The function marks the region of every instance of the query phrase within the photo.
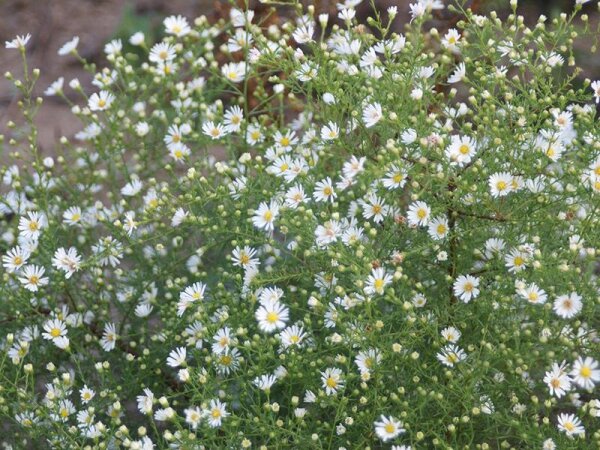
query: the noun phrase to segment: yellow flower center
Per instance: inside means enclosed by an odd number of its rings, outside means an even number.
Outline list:
[[[499,191],[502,191],[506,189],[507,187],[507,183],[504,181],[498,181],[496,185],[496,186]]]
[[[31,221],[28,226],[31,232],[32,231],[37,231],[39,227],[39,224],[35,221]]]
[[[279,319],[279,314],[278,314],[275,312],[269,312],[266,317],[267,322],[272,323],[274,323],[278,321]]]
[[[224,365],[229,366],[232,362],[232,357],[229,355],[222,355],[220,359],[221,364]]]
[[[439,224],[437,227],[437,233],[441,235],[445,234],[447,229],[445,225],[443,224]]]
[[[592,372],[591,368],[587,366],[583,366],[580,370],[580,375],[585,378],[589,378],[591,376]]]
[[[288,146],[290,144],[290,140],[289,138],[284,136],[284,137],[281,138],[280,143],[283,146]]]
[[[468,282],[464,284],[463,290],[468,293],[472,292],[474,287],[472,283],[470,282]]]
[[[395,432],[396,428],[392,423],[389,423],[385,425],[384,428],[386,432],[391,434],[391,433]]]
[[[334,378],[330,376],[330,377],[327,378],[326,383],[327,387],[334,388],[336,388],[338,383],[337,382]]]
[[[103,99],[99,99],[98,104],[99,107],[102,108],[106,106],[106,101]]]
[[[393,176],[394,183],[400,183],[403,179],[403,175],[399,173],[398,173]]]
[[[220,409],[216,408],[214,408],[211,412],[211,416],[216,419],[221,417],[222,414],[221,413]]]
[[[423,219],[427,216],[427,211],[424,209],[422,208],[417,211],[417,217],[422,220]]]
[[[567,422],[564,424],[564,428],[568,431],[571,432],[575,429],[575,425],[571,422]]]
[[[21,265],[23,263],[23,259],[19,256],[18,255],[13,258],[13,264],[16,265]]]
[[[273,218],[273,213],[269,210],[268,210],[264,213],[263,217],[266,222],[271,222]]]
[[[470,149],[468,145],[464,144],[463,144],[459,147],[459,151],[462,155],[466,155],[469,153]]]
[[[520,256],[516,256],[513,262],[515,266],[520,266],[524,264],[524,259]]]
[[[30,283],[35,285],[38,284],[39,280],[39,277],[35,275],[33,275],[29,277],[29,281]]]
[[[373,213],[375,214],[379,214],[382,210],[382,206],[380,205],[373,205],[372,208]]]
[[[250,257],[246,254],[242,254],[240,258],[240,263],[243,265],[245,265],[249,263],[250,261]]]
[[[60,329],[55,327],[50,330],[50,335],[55,338],[61,335],[61,330]]]
[[[374,286],[377,291],[381,291],[383,288],[384,283],[383,279],[376,279],[374,282]]]

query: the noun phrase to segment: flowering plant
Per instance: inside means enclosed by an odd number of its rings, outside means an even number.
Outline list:
[[[459,5],[448,8],[460,20],[444,33],[428,25],[431,15],[445,6],[439,0],[421,0],[409,6],[413,19],[403,35],[389,31],[396,9],[377,11],[362,25],[355,16],[356,0],[340,4],[337,18],[297,6],[297,17],[266,26],[251,10],[231,9],[230,20],[211,24],[204,18],[167,17],[163,41],[152,45],[138,32],[126,44],[116,39],[104,47],[109,66],[99,71],[77,53],[78,38],[63,45],[58,54],[78,57],[93,74],[95,91],[89,97],[76,79],[67,84],[82,99],[73,102],[61,77],[44,92],[69,102],[83,129],[72,139],[62,138],[53,157],[40,154],[34,117],[43,100],[31,94],[40,71],[27,68],[27,35],[5,44],[24,55],[24,76],[6,75],[20,92],[25,133],[15,133],[2,143],[12,161],[2,167],[2,246],[0,400],[5,445],[63,448],[446,448],[591,448],[600,443],[598,304],[600,296],[597,276],[600,204],[600,134],[594,105],[600,98],[600,82],[578,81],[573,48],[579,37],[598,36],[577,4],[573,13],[526,26],[513,0],[513,13],[503,21],[494,13],[484,18]]]

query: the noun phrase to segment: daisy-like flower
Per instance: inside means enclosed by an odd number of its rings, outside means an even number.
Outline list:
[[[167,358],[167,365],[174,368],[181,366],[186,364],[187,351],[186,347],[177,347],[176,349],[172,350]]]
[[[208,408],[203,410],[203,414],[206,418],[210,427],[214,427],[213,428],[221,426],[223,420],[231,414],[226,410],[226,403],[222,403],[219,399],[214,399],[210,401]]]
[[[56,319],[51,319],[44,323],[43,328],[44,332],[42,333],[42,337],[47,340],[55,341],[59,339],[67,336],[67,329],[66,324],[62,320]]]
[[[437,240],[442,240],[447,236],[449,228],[448,221],[446,217],[437,217],[432,219],[428,226],[428,233],[432,239]]]
[[[256,249],[246,246],[242,248],[238,246],[233,250],[232,255],[232,261],[233,265],[246,269],[247,268],[256,268],[260,263],[259,259],[255,257],[257,253]]]
[[[227,110],[224,115],[223,121],[225,126],[225,130],[230,133],[238,132],[241,130],[241,126],[243,119],[243,111],[239,106],[235,105]]]
[[[419,226],[426,226],[429,221],[431,213],[431,209],[425,202],[421,201],[417,201],[410,204],[407,214],[407,218],[410,225],[414,227]]]
[[[453,285],[453,291],[455,296],[465,303],[467,303],[478,296],[480,292],[478,288],[479,284],[479,279],[470,275],[460,275],[455,281]]]
[[[49,96],[53,96],[62,91],[64,83],[64,79],[65,78],[61,77],[55,81],[44,91],[44,95]]]
[[[553,364],[551,370],[546,372],[543,381],[547,384],[550,394],[560,398],[566,394],[571,388],[571,380],[566,370],[566,363],[562,362],[560,365],[556,363]]]
[[[317,245],[321,247],[325,247],[334,242],[336,242],[341,233],[341,227],[339,222],[335,220],[331,220],[326,222],[322,225],[318,225],[315,231],[315,236]]]
[[[372,348],[358,353],[354,361],[358,368],[361,374],[369,373],[379,364],[381,360],[381,356],[380,352],[376,349]]]
[[[263,375],[255,378],[252,383],[257,387],[262,390],[265,391],[269,391],[273,385],[274,385],[278,378],[271,374],[266,374],[268,375]]]
[[[301,348],[306,337],[306,333],[302,327],[297,325],[293,325],[288,327],[281,331],[279,335],[282,345],[286,349],[290,347],[297,347]]]
[[[254,145],[263,141],[264,140],[264,136],[262,132],[261,127],[257,125],[249,125],[246,132],[246,139],[250,145]]]
[[[489,184],[491,195],[495,198],[502,197],[508,195],[512,191],[513,187],[513,176],[506,172],[499,172],[501,173],[496,173],[490,176],[488,184]]]
[[[545,303],[547,299],[547,295],[546,292],[534,283],[530,284],[523,289],[518,290],[518,294],[527,301],[532,304],[536,304],[540,305]]]
[[[367,279],[365,288],[364,289],[365,293],[369,295],[376,295],[374,294],[382,295],[384,291],[385,287],[391,283],[393,279],[391,275],[387,273],[383,267],[372,269],[371,273]]]
[[[381,120],[383,116],[382,108],[379,103],[373,103],[365,106],[363,109],[362,119],[366,127],[369,128],[373,126]]]
[[[13,273],[19,270],[26,263],[29,258],[31,254],[28,250],[19,246],[16,246],[8,251],[5,255],[2,256],[3,266],[8,273]]]
[[[600,368],[598,370],[599,362],[590,357],[579,357],[573,364],[572,369],[570,373],[571,377],[575,383],[584,389],[588,390],[592,390],[597,382],[600,382]]]
[[[31,34],[27,33],[29,34],[21,36],[17,35],[13,40],[9,41],[5,41],[5,47],[8,49],[16,49],[23,50],[31,38]]]
[[[459,33],[456,29],[452,28],[445,34],[441,42],[442,46],[453,52],[458,51],[458,44],[461,37]]]
[[[191,28],[190,28],[186,18],[180,15],[176,16],[171,16],[164,19],[163,23],[165,28],[165,32],[168,34],[174,35],[178,37],[183,37],[191,32]]]
[[[568,437],[572,437],[584,434],[585,430],[582,424],[580,419],[573,414],[567,414],[561,413],[558,417],[558,424],[557,426],[559,430],[565,433]]]
[[[186,423],[193,429],[196,430],[200,423],[202,419],[203,415],[201,410],[197,407],[192,407],[184,409]]]
[[[307,202],[308,198],[305,193],[302,185],[297,184],[292,187],[286,192],[285,199],[285,205],[290,208],[295,209],[302,204]]]
[[[570,293],[572,294],[566,295],[562,295],[556,298],[553,304],[553,309],[556,314],[560,317],[564,319],[568,319],[572,318],[578,314],[583,308],[582,297],[575,292]]]
[[[455,69],[448,79],[448,83],[451,84],[457,83],[461,81],[465,78],[466,74],[466,67],[464,62],[461,62]]]
[[[327,395],[331,395],[336,394],[338,390],[342,389],[344,386],[344,381],[342,377],[342,373],[341,369],[337,368],[327,368],[325,371],[321,372],[321,377],[322,385]]]
[[[136,396],[138,410],[143,414],[151,414],[153,409],[153,405],[155,397],[151,390],[147,388],[144,389],[144,395]]]
[[[461,336],[461,332],[457,329],[454,327],[448,327],[444,329],[441,332],[442,337],[447,341],[451,343],[455,343],[459,340]]]
[[[238,63],[233,62],[223,65],[221,69],[222,74],[224,75],[226,79],[234,83],[238,83],[244,80],[246,73],[246,63],[242,61]]]
[[[72,38],[72,39],[61,46],[57,53],[58,53],[59,56],[64,56],[71,53],[75,52],[76,49],[79,43],[79,38],[80,37],[76,36]]]
[[[76,412],[76,410],[72,402],[67,399],[63,399],[58,404],[58,414],[52,415],[54,419],[63,422],[67,422],[70,415]]]
[[[383,186],[390,190],[393,189],[402,188],[406,183],[407,172],[399,167],[394,165],[390,169],[386,174],[385,178],[382,179]]]
[[[273,138],[278,149],[280,149],[286,152],[290,151],[294,145],[296,145],[298,141],[294,131],[289,130],[284,134],[280,131],[278,129]]]
[[[176,52],[175,47],[168,43],[163,42],[155,44],[151,49],[149,56],[149,60],[154,63],[158,64],[166,62],[171,61],[176,58]]]
[[[327,178],[316,183],[315,187],[315,191],[313,193],[313,198],[318,202],[325,202],[330,201],[332,204],[337,197],[337,195],[334,190],[331,178],[327,177]]]
[[[371,193],[364,199],[359,200],[359,203],[363,211],[362,214],[364,218],[368,220],[372,218],[376,222],[382,222],[389,211],[389,207],[385,205],[384,201],[375,194]]]
[[[233,339],[231,336],[231,331],[229,327],[225,327],[218,330],[216,334],[213,337],[212,352],[216,354],[223,354],[228,352],[233,344]]]
[[[402,421],[398,421],[392,417],[386,417],[383,415],[381,415],[380,420],[374,423],[375,432],[379,438],[384,442],[386,442],[395,438],[399,435],[405,432]]]
[[[279,213],[279,206],[277,202],[272,200],[268,205],[266,202],[261,202],[258,209],[256,210],[252,219],[253,224],[256,228],[263,229],[271,233],[274,229],[274,223]]]
[[[465,352],[459,347],[455,345],[449,344],[442,348],[442,349],[436,356],[439,361],[443,364],[449,367],[454,367],[458,363],[464,360],[467,356]]]
[[[446,148],[445,153],[452,164],[455,164],[461,167],[471,162],[473,157],[477,151],[477,146],[475,140],[468,136],[458,136],[452,136],[450,145]]]
[[[27,239],[37,240],[40,234],[41,229],[47,226],[47,222],[46,217],[43,213],[39,213],[34,211],[27,212],[27,217],[20,217],[18,228],[21,236]]]
[[[114,323],[106,323],[104,327],[104,331],[100,343],[103,349],[108,352],[114,349],[117,341],[118,337],[116,330],[116,327]]]
[[[111,105],[115,99],[114,95],[107,91],[103,90],[98,93],[92,94],[88,101],[88,106],[91,111],[103,111],[108,109]]]
[[[205,299],[205,295],[206,285],[200,282],[193,283],[193,285],[186,287],[184,291],[180,293],[179,303],[177,304],[178,308],[177,314],[180,318],[191,304],[197,301],[201,301]]]
[[[216,124],[212,121],[208,121],[202,124],[202,128],[203,134],[210,137],[214,140],[219,139],[228,133],[225,128],[222,124],[218,123]]]
[[[255,313],[255,317],[261,330],[267,333],[271,333],[279,329],[284,329],[289,318],[289,308],[278,301],[263,302]]]
[[[311,23],[307,25],[303,25],[296,29],[292,35],[295,41],[299,44],[304,44],[313,40],[314,27]]]
[[[69,279],[75,272],[79,270],[81,263],[81,257],[77,254],[77,250],[73,247],[71,247],[67,250],[61,247],[56,251],[52,260],[52,265],[56,268],[65,272],[65,278]]]
[[[505,264],[508,269],[510,273],[515,273],[519,272],[527,267],[527,263],[529,259],[529,255],[527,253],[523,252],[518,249],[512,249],[505,257]]]
[[[91,389],[86,385],[84,385],[84,387],[79,391],[80,395],[81,401],[85,404],[89,403],[94,397],[95,395],[95,391]]]
[[[321,138],[324,140],[334,140],[338,138],[339,136],[339,129],[338,125],[331,121],[328,124],[323,126],[321,130]]]
[[[19,279],[26,289],[32,292],[37,292],[39,288],[48,284],[49,280],[48,278],[43,276],[46,270],[43,267],[35,265],[27,265],[23,267],[21,275]]]

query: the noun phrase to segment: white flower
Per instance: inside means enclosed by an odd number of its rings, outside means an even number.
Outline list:
[[[362,117],[364,123],[367,128],[369,128],[373,126],[382,119],[383,115],[381,105],[378,103],[369,104],[363,108],[363,113]]]
[[[393,279],[391,275],[386,272],[384,268],[381,267],[373,269],[371,273],[367,279],[366,285],[364,289],[365,293],[369,295],[373,295],[375,294],[382,295],[384,291],[385,287],[391,283]]]
[[[316,183],[315,187],[315,191],[313,193],[313,198],[318,202],[323,202],[330,201],[332,204],[337,197],[337,195],[334,190],[331,178],[327,177],[327,178]]]
[[[170,352],[166,362],[168,366],[175,368],[186,364],[187,351],[186,347],[178,347]]]
[[[222,420],[230,415],[226,410],[226,403],[222,403],[218,400],[215,399],[211,400],[208,408],[203,410],[203,414],[207,419],[209,426],[214,428],[221,426]]]
[[[154,45],[151,49],[149,55],[149,61],[153,62],[157,64],[168,62],[173,60],[176,56],[176,52],[175,47],[168,43],[164,42],[161,42]]]
[[[237,132],[241,131],[241,126],[243,119],[243,111],[239,106],[235,105],[227,110],[224,115],[223,122],[225,126],[225,130],[230,133]]]
[[[302,327],[297,325],[293,325],[288,327],[281,331],[279,335],[282,344],[284,348],[293,347],[291,346],[301,347],[303,346],[303,342],[306,337],[306,333]]]
[[[305,193],[302,185],[296,184],[287,191],[285,197],[285,205],[290,208],[295,209],[302,204],[307,202],[308,198]]]
[[[137,32],[136,32],[129,38],[129,42],[130,44],[136,46],[142,46],[145,40],[145,36],[143,32],[139,31]]]
[[[44,332],[41,336],[45,339],[54,341],[62,337],[66,337],[67,333],[67,329],[66,325],[62,320],[56,319],[50,319],[49,321],[45,322],[43,326]]]
[[[33,292],[37,292],[41,286],[44,286],[48,284],[49,280],[48,278],[43,276],[46,270],[43,267],[35,265],[26,265],[23,269],[21,275],[19,279],[26,289]]]
[[[466,136],[452,136],[450,145],[446,148],[445,153],[451,163],[462,167],[470,163],[477,150],[477,146],[475,141],[473,138]]]
[[[455,69],[448,79],[448,83],[453,84],[461,81],[465,78],[466,74],[466,67],[464,63],[465,62],[461,62]]]
[[[261,330],[268,333],[285,328],[286,323],[289,319],[289,308],[277,301],[263,302],[255,313],[255,317]]]
[[[489,184],[491,195],[496,198],[508,195],[513,189],[513,176],[505,172],[497,173],[490,176],[489,180]]]
[[[408,221],[410,226],[425,226],[428,224],[431,213],[431,209],[425,202],[421,201],[416,201],[411,204],[408,209],[407,216]]]
[[[558,417],[558,426],[557,424],[559,430],[566,433],[566,435],[570,437],[584,434],[585,430],[581,423],[580,419],[573,414],[567,414],[561,413]]]
[[[437,217],[431,220],[428,225],[428,233],[432,239],[437,240],[441,240],[445,238],[449,230],[449,226],[447,218],[444,216],[440,216],[442,217]]]
[[[176,16],[171,16],[164,19],[163,23],[165,27],[165,33],[174,35],[178,37],[182,37],[190,33],[191,31],[186,18],[180,15]]]
[[[380,420],[374,423],[376,435],[384,442],[386,442],[395,438],[399,435],[405,432],[402,422],[398,421],[392,417],[386,417],[383,415],[381,415]]]
[[[331,121],[327,125],[322,127],[321,132],[321,138],[324,140],[334,140],[338,138],[339,136],[339,129],[338,125]]]
[[[278,378],[273,375],[269,374],[267,375],[263,375],[259,377],[256,377],[252,382],[255,386],[264,391],[268,391],[274,385]]]
[[[530,285],[526,286],[522,289],[518,289],[518,294],[527,301],[532,304],[538,304],[540,305],[545,303],[547,299],[547,295],[545,291],[537,286],[535,283],[531,283]]]
[[[108,352],[114,349],[118,338],[115,325],[114,323],[105,323],[104,329],[102,337],[100,343],[103,349]]]
[[[462,302],[467,303],[478,296],[480,292],[478,288],[479,284],[479,279],[470,275],[461,275],[454,281],[453,287],[454,295],[458,297]]]
[[[93,93],[88,102],[88,106],[91,111],[102,111],[108,109],[111,105],[114,100],[115,100],[115,96],[111,93],[103,90],[98,93]]]
[[[72,275],[72,274],[80,269],[81,257],[77,254],[77,250],[73,247],[71,247],[67,250],[61,247],[55,253],[52,261],[52,265],[56,268],[65,272],[66,273],[65,278],[69,279]]]
[[[574,382],[583,388],[589,390],[593,389],[596,383],[600,381],[600,368],[598,370],[599,362],[590,357],[579,357],[573,364],[570,374]]]
[[[267,231],[272,232],[274,229],[274,224],[275,220],[279,213],[279,206],[276,201],[270,200],[272,201],[268,204],[265,202],[261,202],[258,209],[256,210],[252,219],[253,225],[257,228],[264,229]]]
[[[244,80],[246,72],[246,66],[245,62],[241,62],[237,63],[233,62],[222,66],[221,71],[225,78],[234,83],[238,83]]]
[[[332,243],[336,242],[341,233],[341,227],[339,222],[335,220],[326,221],[323,225],[318,225],[315,231],[316,242],[318,246],[323,247],[327,246]]]
[[[12,273],[17,271],[24,265],[25,265],[31,254],[31,252],[26,249],[19,246],[16,246],[8,251],[5,255],[2,256],[3,265],[8,273]]]
[[[452,28],[446,33],[441,42],[442,46],[448,49],[453,52],[458,50],[458,44],[461,37],[459,33],[456,29]]]
[[[31,34],[27,33],[29,34],[22,36],[17,36],[11,41],[5,41],[5,47],[8,49],[17,49],[21,50],[25,48],[31,37]]]
[[[20,217],[18,228],[21,236],[26,239],[37,240],[39,236],[42,229],[47,226],[47,222],[46,217],[43,213],[39,213],[34,211],[27,212],[27,217]]]
[[[216,124],[212,121],[208,121],[203,123],[202,130],[204,134],[210,137],[214,140],[218,139],[222,137],[227,134],[225,127],[221,124]]]
[[[81,400],[84,404],[86,404],[93,399],[95,395],[95,391],[91,389],[86,385],[84,385],[84,387],[79,391]]]
[[[550,394],[560,398],[566,394],[571,388],[571,380],[566,371],[566,365],[564,362],[560,365],[554,362],[550,371],[546,372],[543,382],[547,384]]]
[[[64,44],[63,45],[57,52],[59,56],[63,56],[73,52],[75,51],[79,43],[79,38],[80,37],[76,36],[69,41]]]
[[[303,25],[298,28],[294,31],[293,36],[294,40],[299,44],[303,44],[309,42],[313,40],[312,38],[314,33],[314,27],[311,23],[307,25]]]
[[[137,396],[136,401],[137,399],[137,406],[139,411],[143,414],[151,414],[152,412],[154,400],[154,395],[150,389],[146,388],[144,390],[144,395]]]
[[[444,329],[441,332],[442,337],[447,341],[451,343],[455,343],[459,340],[461,336],[461,332],[457,329],[454,327],[448,327]]]
[[[600,80],[596,80],[591,83],[591,86],[590,86],[593,91],[593,93],[596,103],[599,103],[600,101]]]
[[[60,77],[55,81],[44,91],[44,95],[49,96],[53,96],[60,92],[62,92],[64,82],[64,78]]]
[[[325,371],[321,372],[321,377],[322,385],[325,390],[327,395],[331,395],[336,394],[338,390],[344,388],[344,381],[342,378],[342,371],[338,368],[327,368]]]
[[[186,423],[193,429],[196,430],[201,421],[202,417],[202,411],[197,407],[193,407],[184,409]]]
[[[582,297],[575,292],[573,292],[569,295],[562,295],[556,298],[553,305],[553,309],[556,314],[560,317],[565,319],[569,319],[577,315],[583,308]]]
[[[389,207],[385,205],[384,201],[375,195],[376,194],[371,193],[364,199],[359,200],[359,203],[363,211],[362,213],[364,218],[368,220],[372,218],[376,222],[382,222],[389,211]]]
[[[444,347],[436,356],[439,361],[443,364],[449,367],[453,367],[459,362],[463,361],[467,356],[465,352],[459,347],[455,345],[449,344]]]

